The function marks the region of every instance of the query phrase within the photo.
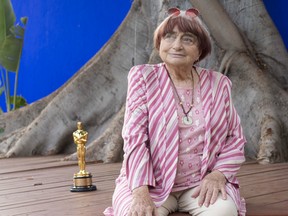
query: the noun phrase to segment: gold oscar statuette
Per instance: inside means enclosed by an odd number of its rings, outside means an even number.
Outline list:
[[[85,145],[87,141],[88,137],[88,132],[83,130],[81,121],[77,123],[77,128],[78,128],[73,134],[74,143],[77,145],[77,154],[78,160],[79,172],[74,174],[73,181],[73,187],[71,187],[70,191],[73,192],[79,192],[92,191],[96,190],[96,186],[92,184],[92,174],[85,170],[86,165],[85,160],[86,149]]]

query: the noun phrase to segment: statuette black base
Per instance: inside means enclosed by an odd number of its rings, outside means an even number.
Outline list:
[[[92,185],[92,175],[90,174],[82,176],[75,174],[73,180],[74,183],[73,187],[71,187],[70,191],[73,192],[82,192],[93,191],[97,190],[96,186],[94,185]]]
[[[74,187],[76,186],[71,187],[70,191],[73,192],[82,192],[93,191],[97,190],[97,187],[94,185],[90,185],[92,186],[82,187]]]

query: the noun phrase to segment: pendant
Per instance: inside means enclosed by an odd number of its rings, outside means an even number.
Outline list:
[[[186,125],[192,125],[193,122],[191,117],[189,116],[183,116],[182,119],[182,123]]]

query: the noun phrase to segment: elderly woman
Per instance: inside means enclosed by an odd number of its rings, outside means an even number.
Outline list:
[[[120,175],[116,181],[116,186],[113,198],[113,207],[107,208],[104,214],[120,216],[165,216],[173,212],[186,212],[192,215],[211,216],[220,216],[245,215],[245,204],[239,193],[239,187],[236,174],[244,160],[244,139],[239,117],[233,105],[231,97],[231,81],[225,76],[217,72],[195,66],[196,63],[206,57],[211,51],[211,42],[208,34],[198,17],[198,12],[194,7],[183,12],[176,8],[171,8],[168,16],[159,26],[154,33],[154,45],[164,63],[153,65],[141,65],[133,67],[129,72],[127,97],[125,118],[123,130],[124,146],[124,160]]]

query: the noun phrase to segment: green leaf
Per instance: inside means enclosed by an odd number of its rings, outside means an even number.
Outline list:
[[[16,100],[15,104],[13,103],[14,99],[14,96],[10,96],[10,100],[12,105],[15,105],[15,109],[13,110],[18,109],[22,107],[27,105],[28,104],[25,98],[21,96],[16,96]]]
[[[15,25],[17,26],[13,26],[10,28],[10,32],[14,35],[14,37],[21,39],[23,39],[25,31],[26,30],[19,25]]]
[[[28,21],[28,17],[21,17],[20,19],[23,24],[26,25]]]
[[[4,91],[4,86],[1,86],[0,89],[0,97]]]
[[[9,29],[14,25],[16,18],[12,5],[10,1],[11,0],[0,0],[0,47],[1,47],[7,35],[10,34]]]
[[[21,21],[24,26],[23,27],[18,24],[14,26],[11,26],[10,31],[14,36],[20,39],[23,39],[24,38],[25,28],[25,27],[27,23],[28,19],[27,17],[23,17],[22,16]]]
[[[17,72],[19,67],[22,50],[23,43],[26,23],[27,23],[28,19],[27,17],[22,17],[20,22],[23,22],[24,26],[24,27],[23,27],[18,24],[14,26],[14,25],[11,26],[9,30],[10,30],[10,35],[6,36],[6,37],[3,42],[0,51],[0,64],[9,71],[18,73]]]
[[[23,40],[15,37],[11,35],[9,35],[5,40],[2,48],[0,51],[0,64],[9,71],[16,72],[18,71],[18,68],[20,60],[22,48]]]

